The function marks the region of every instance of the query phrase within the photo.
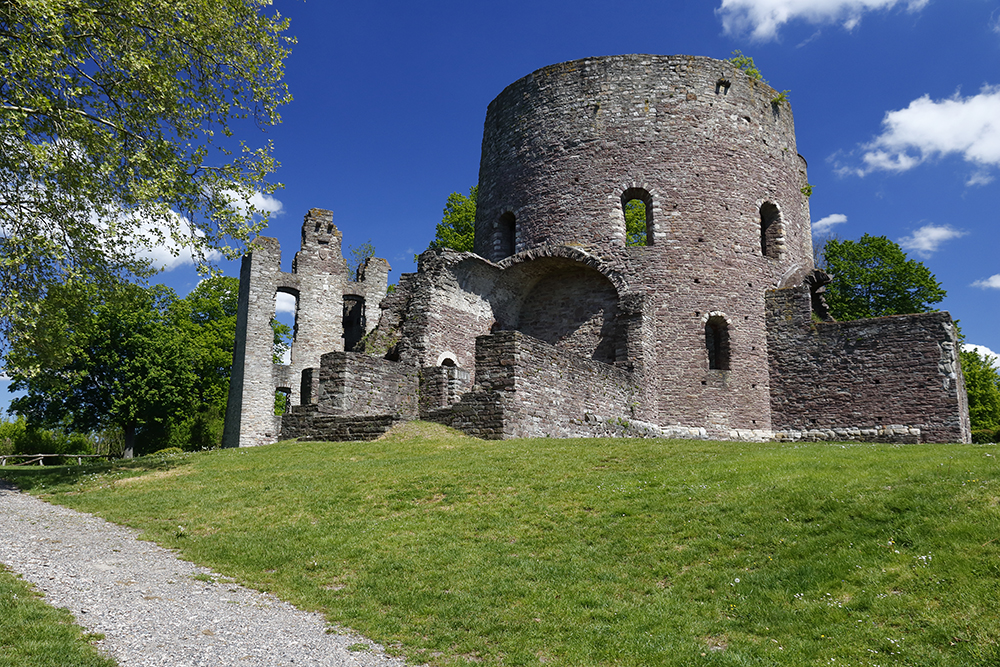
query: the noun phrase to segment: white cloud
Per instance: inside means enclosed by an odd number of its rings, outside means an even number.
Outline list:
[[[192,234],[201,238],[205,234],[197,229],[193,229],[188,219],[172,211],[170,212],[179,222],[180,238],[176,240],[162,234],[162,226],[158,223],[143,221],[131,236],[135,241],[124,243],[133,247],[135,254],[150,261],[154,268],[164,271],[170,271],[181,266],[196,264],[193,250],[186,241]],[[245,214],[252,208],[278,216],[283,210],[283,204],[275,198],[255,191],[249,199],[241,201],[235,191],[227,191],[235,209]],[[215,250],[210,250],[205,253],[204,260],[212,262],[222,258],[222,254]],[[155,240],[155,242],[142,242],[142,238]]]
[[[991,361],[993,366],[999,370],[1000,370],[1000,355],[998,355],[989,348],[985,346],[965,343],[962,346],[963,351],[976,351],[983,358],[988,361]]]
[[[992,180],[985,168],[1000,166],[1000,86],[984,86],[978,95],[966,97],[957,94],[951,98],[942,100],[931,100],[928,94],[914,100],[906,108],[888,112],[883,121],[883,133],[864,147],[863,168],[855,171],[859,176],[877,170],[900,172],[911,169],[932,158],[954,154],[959,154],[968,162],[976,166],[977,170],[968,181],[968,185],[982,185]]]
[[[281,201],[269,195],[256,191],[247,199],[243,198],[236,190],[227,190],[224,194],[230,199],[232,207],[245,216],[251,207],[256,211],[269,214],[273,216],[280,215],[283,211],[283,205]]]
[[[775,39],[781,26],[795,19],[801,19],[813,24],[840,23],[848,30],[853,30],[860,22],[863,14],[870,11],[888,9],[903,4],[911,11],[918,11],[927,5],[930,0],[723,0],[716,13],[722,20],[724,31],[728,34],[742,34],[749,31],[753,40],[764,41]]]
[[[812,230],[815,234],[820,235],[827,233],[835,225],[847,222],[847,216],[843,214],[832,214],[812,223]]]
[[[955,229],[948,225],[940,225],[928,224],[916,230],[909,236],[902,237],[899,241],[901,247],[905,250],[914,252],[924,258],[937,251],[944,242],[967,235],[965,231]]]
[[[1000,274],[996,274],[988,278],[979,280],[978,280],[971,284],[971,286],[987,289],[1000,289]]]
[[[275,296],[275,313],[288,313],[294,315],[296,312],[296,297],[290,294],[282,292],[277,292]]]

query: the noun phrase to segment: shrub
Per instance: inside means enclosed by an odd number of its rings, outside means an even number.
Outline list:
[[[978,444],[996,443],[1000,442],[1000,428],[996,429],[988,428],[986,429],[976,429],[972,430],[972,442]]]

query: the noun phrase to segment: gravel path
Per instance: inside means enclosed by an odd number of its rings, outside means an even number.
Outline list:
[[[229,583],[196,580],[196,574],[218,577],[208,570],[178,559],[174,554],[154,544],[138,540],[132,530],[22,494],[0,480],[0,561],[42,590],[49,605],[68,608],[85,629],[106,635],[98,645],[124,667],[154,666],[229,667],[296,665],[383,667],[404,667],[405,662],[386,656],[379,646],[356,635],[326,634],[326,622],[319,614],[305,613],[276,598]],[[369,647],[369,651],[347,650],[358,643]]]

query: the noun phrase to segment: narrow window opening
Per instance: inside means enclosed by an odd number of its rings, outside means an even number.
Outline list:
[[[626,246],[648,246],[653,244],[653,223],[652,198],[648,191],[641,188],[630,188],[622,194],[621,201],[624,213]]]
[[[760,234],[761,250],[762,256],[771,258],[778,259],[777,240],[780,235],[781,229],[781,219],[780,212],[777,206],[770,202],[765,202],[760,209]]]
[[[500,216],[498,224],[498,232],[497,255],[496,260],[501,260],[514,254],[516,250],[516,219],[513,213],[507,212]]]
[[[346,295],[343,300],[343,334],[345,351],[358,351],[359,344],[366,332],[365,301],[363,297],[354,295]]]
[[[730,352],[728,324],[723,317],[714,316],[709,319],[705,326],[705,336],[710,370],[730,370]]]
[[[275,389],[274,412],[275,416],[280,416],[284,414],[288,411],[290,404],[290,396],[291,392],[290,388],[280,387]]]
[[[291,350],[297,336],[298,326],[298,292],[290,289],[280,288],[275,292],[274,307],[274,313],[271,318],[271,325],[273,336],[272,363],[286,365],[291,364]]]

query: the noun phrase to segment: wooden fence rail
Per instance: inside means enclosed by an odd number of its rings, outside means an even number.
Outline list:
[[[76,459],[78,465],[82,465],[83,458],[104,458],[108,459],[115,458],[107,454],[92,454],[88,455],[80,454],[10,454],[8,455],[0,455],[0,466],[6,466],[9,459],[26,459],[20,462],[12,462],[10,466],[24,466],[36,464],[44,466],[44,458],[55,458]]]

